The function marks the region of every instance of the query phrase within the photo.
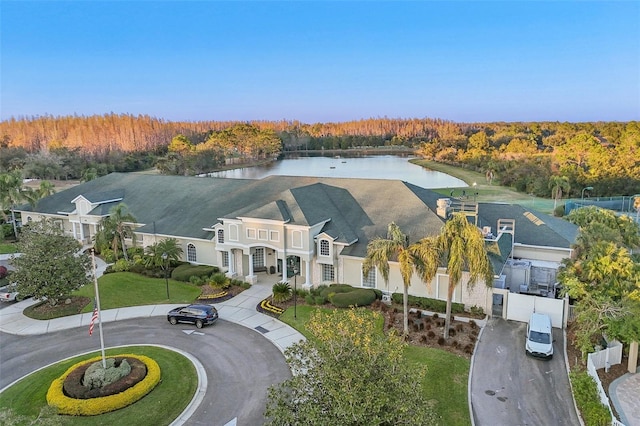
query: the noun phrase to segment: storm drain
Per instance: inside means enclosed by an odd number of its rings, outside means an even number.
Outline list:
[[[264,334],[270,331],[266,329],[261,326],[257,326],[256,328],[255,326],[255,330],[259,331],[260,333]]]

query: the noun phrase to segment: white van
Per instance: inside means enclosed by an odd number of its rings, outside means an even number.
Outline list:
[[[553,341],[551,320],[548,315],[537,313],[533,313],[530,318],[527,328],[526,341],[526,354],[536,357],[551,359],[553,355]]]

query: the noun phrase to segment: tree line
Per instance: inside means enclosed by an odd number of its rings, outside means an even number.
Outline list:
[[[188,175],[210,172],[230,163],[255,162],[295,151],[400,146],[409,148],[426,158],[479,171],[507,186],[545,198],[558,191],[558,178],[563,178],[562,190],[565,195],[577,197],[584,187],[593,187],[589,194],[599,196],[640,194],[640,124],[636,122],[600,122],[578,123],[542,122],[520,123],[459,123],[438,119],[372,118],[347,122],[306,124],[295,120],[234,122],[216,121],[172,122],[144,115],[106,114],[101,116],[44,116],[13,118],[0,123],[0,172],[21,169],[25,177],[45,179],[89,179],[116,171],[127,172],[157,167],[162,173]]]

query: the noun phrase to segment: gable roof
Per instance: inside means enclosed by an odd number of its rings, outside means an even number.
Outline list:
[[[395,222],[409,238],[410,244],[424,237],[438,234],[445,221],[435,213],[437,200],[444,197],[434,192],[403,181],[393,180],[271,176],[259,180],[155,175],[136,173],[113,173],[57,193],[40,200],[33,210],[28,204],[16,210],[27,212],[31,211],[54,215],[74,210],[73,200],[80,196],[95,202],[117,200],[119,195],[123,200],[100,204],[90,214],[101,216],[108,214],[110,208],[122,201],[141,226],[137,231],[179,237],[209,239],[214,237],[210,229],[222,218],[252,217],[308,226],[323,224],[322,231],[340,243],[349,244],[342,251],[343,255],[365,257],[367,242],[376,237],[385,237],[389,223]],[[495,228],[498,219],[512,218],[516,220],[515,243],[569,248],[577,233],[577,227],[563,220],[530,211],[518,205],[479,203],[479,225]],[[535,224],[533,217],[540,219],[542,224]]]

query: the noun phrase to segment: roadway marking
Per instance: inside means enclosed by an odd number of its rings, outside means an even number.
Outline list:
[[[182,330],[183,332],[184,333],[188,335],[194,334],[195,335],[204,335],[204,333],[195,331],[193,330]]]
[[[237,417],[233,419],[224,425],[225,426],[236,426],[237,424]]]

